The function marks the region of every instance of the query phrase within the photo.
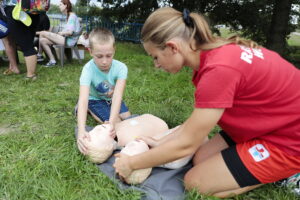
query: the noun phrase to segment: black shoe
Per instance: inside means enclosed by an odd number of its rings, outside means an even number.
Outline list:
[[[41,62],[45,60],[44,59],[42,55],[37,55],[37,62]]]

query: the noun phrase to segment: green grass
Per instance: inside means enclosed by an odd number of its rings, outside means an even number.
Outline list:
[[[101,173],[95,165],[87,161],[78,151],[75,144],[74,131],[76,121],[72,112],[78,98],[79,78],[83,65],[76,62],[68,64],[64,67],[44,68],[37,66],[38,79],[33,82],[24,80],[25,74],[24,60],[21,60],[22,75],[7,76],[1,75],[6,66],[0,66],[0,177],[0,200],[31,200],[35,199],[66,200],[86,199],[109,200],[135,200],[140,199],[141,194],[137,192],[119,190],[117,186]],[[154,68],[150,57],[145,54],[140,45],[125,43],[118,43],[115,58],[126,63],[129,68],[129,75],[124,98],[132,113],[138,114],[151,113],[163,119],[172,127],[182,123],[190,114],[193,108],[193,88],[191,82],[191,70],[186,69],[174,76]],[[288,190],[269,184],[265,186],[247,194],[235,197],[236,200],[247,199],[297,199]],[[216,199],[202,196],[194,192],[189,192],[186,199]],[[92,126],[96,124],[90,117],[87,124]],[[88,58],[83,61],[87,62]]]

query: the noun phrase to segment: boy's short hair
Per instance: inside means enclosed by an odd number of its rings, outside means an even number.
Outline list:
[[[90,48],[93,49],[95,43],[101,44],[106,43],[110,41],[114,44],[112,45],[115,46],[115,38],[112,32],[109,30],[105,28],[96,28],[92,30],[92,31],[89,35],[89,40]]]

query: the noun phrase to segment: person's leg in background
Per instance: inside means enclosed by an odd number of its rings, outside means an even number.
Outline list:
[[[23,53],[24,53],[25,60],[27,71],[27,76],[25,77],[31,78],[35,78],[36,74],[36,70],[37,60],[36,52],[34,46],[34,40],[37,24],[38,26],[39,20],[39,15],[30,15],[31,19],[32,19],[32,23],[28,28],[28,33],[29,31],[28,38],[29,42],[28,43],[28,48],[24,49]]]
[[[27,71],[26,77],[28,78],[35,79],[36,77],[36,69],[37,61],[36,52],[34,48],[34,44],[33,43],[37,24],[38,24],[39,20],[39,16],[37,15],[30,15],[30,16],[32,20],[32,24],[29,26],[24,25],[22,22],[15,20],[12,18],[12,14],[13,6],[9,6],[5,8],[5,13],[6,11],[8,21],[8,25],[11,35],[16,42],[16,44],[20,46],[22,52],[23,52],[25,60]]]
[[[14,42],[12,40],[10,36],[6,36],[8,37],[2,38],[3,43],[5,47],[5,51],[9,61],[9,68],[3,73],[7,75],[10,74],[19,74],[20,72],[20,71],[17,64],[16,51],[16,46]]]
[[[55,65],[56,63],[55,57],[54,56],[51,50],[50,45],[55,44],[64,45],[65,41],[65,37],[62,36],[55,33],[54,33],[47,31],[41,31],[39,35],[40,35],[40,49],[38,55],[38,56],[42,54],[42,51],[43,49],[49,58],[49,62],[45,65],[48,66]]]

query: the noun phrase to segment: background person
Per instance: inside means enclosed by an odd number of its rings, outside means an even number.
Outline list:
[[[33,42],[36,30],[36,26],[38,25],[39,21],[39,14],[32,14],[28,13],[32,21],[31,25],[30,26],[26,26],[25,24],[18,20],[13,19],[12,15],[12,11],[14,8],[17,2],[16,0],[4,0],[3,3],[5,11],[7,18],[7,22],[10,33],[10,35],[12,38],[21,49],[24,55],[27,71],[26,78],[28,79],[32,79],[32,80],[36,79],[36,66],[37,62],[36,51],[35,51]]]
[[[20,72],[20,71],[17,64],[16,51],[16,46],[12,39],[9,35],[9,30],[7,24],[7,19],[6,14],[4,10],[3,2],[1,2],[0,5],[0,14],[1,26],[2,26],[7,29],[1,29],[1,39],[3,43],[5,50],[7,56],[9,61],[9,66],[3,73],[4,75],[19,74]]]
[[[63,45],[65,44],[65,37],[68,37],[66,42],[68,46],[74,46],[77,41],[79,36],[72,36],[73,33],[76,32],[80,31],[80,24],[79,19],[76,14],[72,11],[72,5],[70,1],[68,0],[61,0],[59,7],[60,11],[64,14],[67,15],[67,22],[65,26],[62,31],[57,33],[53,33],[48,31],[43,31],[39,33],[40,37],[39,42],[39,50],[37,55],[39,60],[40,59],[42,58],[42,50],[43,52],[43,49],[49,58],[49,62],[44,66],[46,67],[50,67],[56,65],[56,61],[54,55],[53,55],[51,50],[50,45],[56,44]]]
[[[34,45],[37,50],[39,49],[39,35],[41,31],[50,31],[50,21],[48,15],[45,13],[40,13],[39,18],[39,23],[36,29],[36,35],[34,39]],[[43,61],[42,57],[38,57],[37,59],[38,63],[39,61]]]
[[[126,84],[128,70],[126,65],[119,61],[113,59],[115,52],[115,39],[111,31],[106,29],[96,28],[91,32],[89,37],[90,53],[93,58],[84,66],[80,78],[80,90],[79,95],[77,120],[78,128],[78,137],[77,141],[80,152],[85,153],[86,148],[83,142],[84,138],[89,138],[88,134],[85,129],[87,114],[88,110],[98,122],[109,122],[113,128],[112,129],[112,134],[115,135],[114,127],[116,122],[127,118],[131,116],[130,112],[122,99]]]
[[[227,39],[218,38],[213,35],[204,17],[196,13],[189,13],[186,9],[183,13],[171,8],[161,8],[152,13],[146,21],[142,29],[141,35],[144,47],[147,52],[154,60],[155,66],[171,73],[178,73],[185,65],[194,70],[192,81],[196,89],[194,94],[195,100],[194,109],[191,115],[174,133],[170,135],[171,139],[154,141],[161,144],[144,153],[134,156],[119,155],[114,165],[118,174],[123,177],[129,176],[133,170],[147,168],[166,163],[187,155],[195,153],[193,160],[194,167],[188,171],[184,178],[185,187],[189,190],[195,188],[201,193],[221,197],[227,197],[246,192],[267,183],[275,182],[299,172],[300,168],[300,91],[298,87],[300,83],[300,71],[274,52],[258,46],[253,42],[234,37]],[[204,144],[200,145],[217,123],[224,130]],[[154,142],[152,138],[144,138],[146,142]]]

